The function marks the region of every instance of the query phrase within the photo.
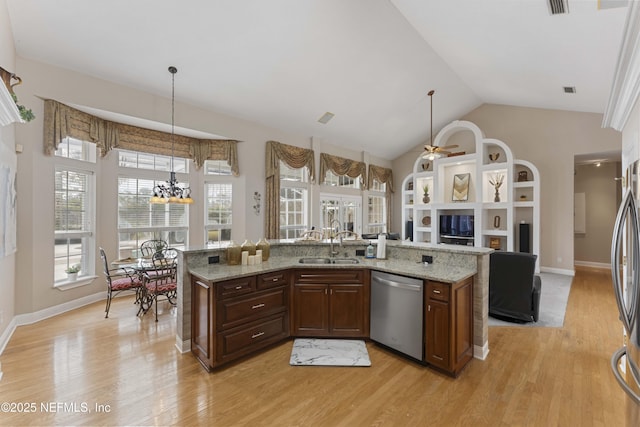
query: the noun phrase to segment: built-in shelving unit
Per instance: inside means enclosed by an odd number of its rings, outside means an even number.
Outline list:
[[[467,147],[466,151],[453,156],[427,160],[420,155],[414,164],[413,172],[403,179],[402,192],[403,237],[418,242],[445,243],[487,247],[508,251],[527,251],[539,255],[540,242],[539,175],[537,168],[528,161],[514,159],[508,146],[500,140],[486,138],[475,124],[467,121],[454,121],[442,129],[433,141],[435,146],[446,146],[450,138],[458,132],[472,132],[474,139],[473,147]],[[473,236],[448,236],[440,232],[440,219],[441,215],[473,215],[474,227]],[[424,187],[428,187],[428,198],[424,198]],[[501,180],[501,184],[497,190],[494,184]],[[520,234],[528,229],[528,236]],[[458,190],[454,192],[454,180]]]

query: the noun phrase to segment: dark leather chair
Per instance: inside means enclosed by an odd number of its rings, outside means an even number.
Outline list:
[[[539,308],[541,292],[541,278],[535,274],[535,265],[537,256],[529,253],[503,252],[495,252],[490,255],[489,288],[489,315],[498,319],[520,323],[533,321],[537,322],[539,314]]]

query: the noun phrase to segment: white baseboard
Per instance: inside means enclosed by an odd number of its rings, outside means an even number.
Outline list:
[[[182,341],[177,335],[176,337],[176,343],[175,345],[179,352],[183,354],[191,351],[191,342],[190,340]]]
[[[557,274],[571,276],[575,276],[575,270],[563,269],[548,267],[542,267],[540,268],[541,272],[544,272]]]
[[[574,265],[578,266],[589,267],[593,268],[610,270],[611,268],[611,264],[609,263],[603,263],[584,261],[574,261]]]
[[[474,345],[474,358],[485,361],[488,355],[489,351],[489,349],[488,342],[485,342],[483,346]]]
[[[102,292],[84,297],[31,313],[15,315],[12,319],[8,326],[0,337],[0,354],[1,356],[15,330],[19,326],[32,324],[39,321],[88,305],[98,301],[106,300],[106,292]],[[0,371],[0,378],[2,374]]]

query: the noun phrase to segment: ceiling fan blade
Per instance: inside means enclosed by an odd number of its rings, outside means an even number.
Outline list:
[[[449,145],[447,146],[440,146],[436,147],[436,150],[440,151],[443,150],[448,150],[453,148],[457,148],[459,146],[457,145]]]

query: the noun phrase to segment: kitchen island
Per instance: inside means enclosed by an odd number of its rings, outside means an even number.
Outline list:
[[[473,356],[484,361],[488,353],[488,283],[489,255],[492,249],[452,245],[437,245],[416,243],[401,241],[387,241],[386,259],[367,259],[361,256],[356,256],[356,251],[364,249],[368,242],[346,240],[339,246],[335,243],[339,257],[347,257],[358,258],[359,264],[327,264],[307,265],[298,263],[300,258],[309,257],[329,257],[331,247],[329,242],[283,240],[285,241],[271,241],[271,255],[268,261],[261,264],[232,266],[226,264],[226,249],[205,247],[189,248],[179,252],[177,326],[176,346],[182,352],[191,351],[192,294],[191,277],[196,277],[212,283],[272,273],[297,268],[325,269],[333,271],[340,270],[375,270],[446,283],[454,283],[473,277]],[[427,266],[422,262],[423,254],[432,257],[433,262]]]

